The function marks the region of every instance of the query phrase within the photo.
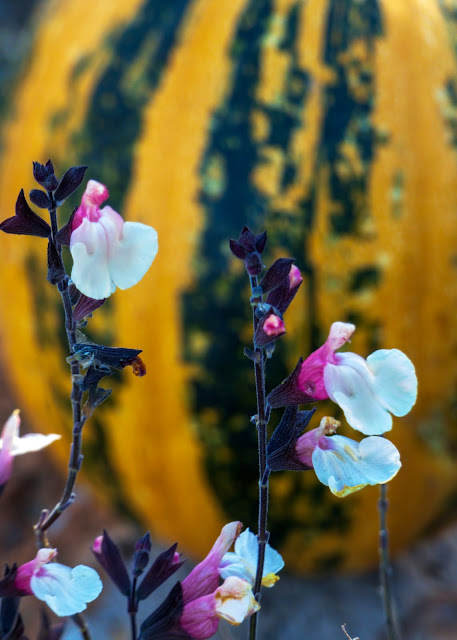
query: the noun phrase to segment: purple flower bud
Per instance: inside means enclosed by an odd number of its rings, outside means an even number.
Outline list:
[[[33,174],[36,181],[43,187],[48,191],[53,191],[57,188],[58,184],[57,179],[54,174],[54,168],[51,160],[48,160],[45,166],[37,162],[33,162]]]
[[[290,264],[287,275],[286,276],[281,283],[268,294],[266,302],[270,304],[280,311],[283,315],[294,298],[303,280],[299,270],[294,264]],[[262,282],[262,289],[263,287],[263,280]]]
[[[261,254],[265,247],[267,238],[266,231],[256,236],[251,232],[249,228],[245,226],[237,240],[230,239],[230,247],[231,251],[235,256],[244,261],[245,267],[248,273],[252,277],[257,276],[263,270],[264,266],[261,260]]]
[[[93,545],[92,550],[96,558],[106,571],[113,582],[122,594],[128,596],[130,593],[130,579],[120,552],[117,546],[108,535],[105,530],[102,535],[96,538]]]
[[[286,332],[283,318],[271,311],[262,317],[255,331],[254,340],[256,347],[261,348],[275,341]]]

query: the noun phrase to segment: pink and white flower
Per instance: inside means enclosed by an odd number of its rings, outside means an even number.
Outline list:
[[[219,566],[225,554],[238,537],[242,528],[242,523],[236,521],[228,524],[222,528],[221,533],[206,558],[194,568],[188,576],[182,582],[183,611],[179,621],[179,627],[195,639],[200,640],[211,637],[217,630],[220,619],[225,619],[231,624],[237,625],[260,608],[254,597],[250,582],[233,575],[227,578],[220,587]]]
[[[336,321],[331,327],[329,335],[324,345],[311,354],[304,362],[300,362],[293,374],[270,394],[268,400],[273,408],[290,404],[307,403],[330,398],[341,407],[349,424],[366,435],[380,435],[392,429],[392,414],[396,416],[404,416],[411,410],[417,398],[417,378],[413,364],[406,355],[397,349],[383,349],[376,351],[365,359],[354,353],[334,353],[337,349],[344,345],[350,338],[355,330],[355,325]]]
[[[44,448],[61,437],[60,435],[54,434],[45,435],[32,433],[19,437],[20,419],[19,410],[15,410],[8,419],[3,428],[0,440],[0,488],[4,486],[11,476],[13,461],[14,456],[36,451]]]
[[[295,444],[295,453],[302,464],[313,468],[320,482],[329,487],[333,494],[339,497],[344,497],[369,485],[383,484],[391,480],[401,468],[400,455],[396,447],[384,437],[372,436],[365,438],[360,442],[338,435],[332,435],[341,424],[332,418],[324,417],[318,427],[300,436]]]
[[[149,269],[158,251],[157,232],[150,226],[135,222],[125,222],[120,215],[109,206],[100,209],[100,205],[108,198],[109,194],[106,186],[91,179],[88,183],[80,205],[74,216],[71,227],[70,248],[74,262],[71,274],[72,281],[82,294],[94,299],[105,299],[118,288],[126,289],[138,283]]]
[[[35,559],[21,566],[17,570],[14,585],[20,595],[33,595],[44,602],[59,616],[68,616],[85,610],[87,603],[92,601],[98,596],[102,589],[102,583],[96,571],[89,567],[82,565],[72,568],[52,561],[57,554],[57,550],[43,548],[38,551]]]
[[[212,637],[216,632],[221,618],[233,625],[239,625],[248,617],[260,609],[260,606],[254,597],[250,583],[236,576],[230,576],[213,592],[193,600],[185,605],[179,621],[180,628],[184,630],[191,638],[202,640]]]
[[[182,581],[183,595],[183,599],[185,604],[190,601],[213,592],[219,585],[219,565],[224,555],[230,548],[240,534],[242,527],[242,522],[235,521],[227,524],[223,527],[219,536],[205,559],[196,566],[186,578]]]

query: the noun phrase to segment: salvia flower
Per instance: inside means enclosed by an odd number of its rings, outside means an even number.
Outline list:
[[[242,522],[235,521],[228,524],[223,527],[220,534],[206,558],[195,567],[182,583],[184,604],[199,597],[214,592],[219,584],[219,565],[224,555],[230,548],[240,534],[242,527]]]
[[[224,583],[213,592],[200,597],[185,604],[179,622],[179,627],[192,638],[198,640],[202,640],[212,637],[216,632],[221,618],[233,625],[238,625],[261,608],[255,599],[249,582],[233,575],[227,578]]]
[[[0,492],[11,476],[13,457],[19,455],[40,450],[47,446],[61,437],[60,435],[54,434],[45,435],[32,433],[19,437],[20,420],[19,411],[15,410],[5,423],[0,440]]]
[[[19,567],[16,572],[15,583],[19,595],[32,595],[45,602],[57,616],[68,616],[85,610],[87,603],[92,601],[98,596],[102,589],[102,583],[96,571],[88,566],[80,565],[72,568],[52,561],[57,554],[57,549],[39,549],[35,559]]]
[[[234,552],[229,552],[224,555],[219,566],[219,573],[224,580],[230,576],[236,576],[245,580],[254,586],[256,573],[258,554],[258,544],[256,535],[247,528],[235,541]],[[279,576],[275,575],[284,567],[284,562],[280,554],[267,543],[265,551],[265,559],[262,580],[262,585],[266,587],[272,587],[279,580]]]
[[[151,227],[141,223],[131,222],[124,222],[121,216],[109,206],[100,209],[100,205],[108,198],[109,194],[106,186],[91,179],[88,183],[80,205],[72,220],[70,247],[74,263],[71,274],[71,278],[78,290],[86,296],[98,300],[106,298],[112,294],[116,288],[126,289],[138,283],[149,269],[157,253],[158,247],[157,232]]]
[[[298,458],[303,464],[313,468],[320,482],[329,487],[333,494],[339,497],[343,497],[361,489],[368,485],[384,484],[392,479],[401,468],[400,455],[396,447],[386,438],[378,436],[370,436],[358,442],[346,437],[338,435],[332,435],[340,425],[338,421],[325,416],[321,421],[319,427],[303,434],[296,442],[295,451]]]
[[[341,407],[349,424],[366,435],[380,435],[392,428],[392,414],[396,416],[404,416],[410,411],[416,400],[417,392],[417,380],[413,364],[406,355],[397,349],[382,349],[374,352],[366,360],[354,353],[335,353],[335,351],[348,341],[355,330],[355,325],[336,321],[331,327],[329,335],[324,345],[311,354],[305,361],[300,360],[294,372],[278,387],[272,391],[268,398],[271,407],[279,407],[294,403],[305,403],[330,398]]]

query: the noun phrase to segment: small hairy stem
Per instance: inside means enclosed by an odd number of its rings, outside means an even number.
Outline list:
[[[138,605],[136,597],[136,593],[137,577],[134,577],[130,595],[128,603],[128,612],[130,616],[131,630],[131,640],[136,640],[137,636],[137,627],[136,616],[138,608]]]
[[[91,640],[91,635],[88,627],[86,622],[84,618],[81,614],[73,614],[72,618],[75,623],[79,628],[80,629],[83,640]]]
[[[387,495],[387,485],[383,483],[380,487],[380,496],[378,501],[379,519],[379,544],[380,566],[381,595],[383,603],[385,628],[387,640],[400,640],[395,614],[394,608],[391,579],[391,569],[389,557],[389,546],[388,531],[386,521],[388,504]]]
[[[76,479],[82,463],[82,431],[85,421],[85,417],[81,415],[82,390],[78,381],[79,371],[79,364],[76,362],[71,364],[72,387],[71,399],[73,414],[73,438],[71,446],[67,480],[60,500],[46,516],[41,518],[35,526],[37,543],[40,547],[47,543],[44,533],[73,502],[75,497],[74,490]],[[74,319],[70,295],[68,288],[68,276],[66,276],[57,284],[63,303],[65,318],[65,327],[71,356],[74,354],[74,346],[76,342],[76,323]],[[50,210],[51,228],[52,232],[50,241],[54,243],[60,256],[62,247],[56,243],[57,225],[56,207]]]
[[[255,583],[253,589],[256,600],[260,601],[266,545],[269,537],[267,529],[268,499],[268,489],[270,472],[267,466],[267,426],[268,420],[266,404],[265,381],[265,358],[263,350],[255,347],[255,352],[259,357],[254,360],[257,407],[258,448],[259,466],[259,501],[258,524],[258,554]],[[256,612],[250,619],[249,640],[255,640],[256,636],[258,615]],[[262,301],[261,297],[253,297],[252,301],[253,307],[253,328],[255,333],[259,321],[255,313],[256,306]],[[257,277],[251,277],[251,290],[255,291],[257,284]]]

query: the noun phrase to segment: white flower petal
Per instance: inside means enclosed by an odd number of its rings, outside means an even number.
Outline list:
[[[331,492],[339,497],[343,497],[368,485],[382,484],[387,482],[395,476],[401,466],[399,451],[388,439],[376,436],[372,436],[364,439],[359,443],[343,436],[324,437],[329,448],[316,447],[312,456],[313,466],[319,480],[330,488]]]
[[[86,220],[72,233],[70,249],[73,259],[71,278],[78,290],[88,297],[99,300],[109,297],[115,290],[115,286],[111,278],[108,267],[107,248],[107,240],[103,227],[98,223],[91,223]],[[84,227],[87,232],[84,236],[84,241],[78,241],[78,231]]]
[[[374,352],[367,359],[367,364],[374,377],[374,390],[376,395],[387,409],[396,416],[404,416],[412,409],[417,397],[417,379],[414,366],[411,361],[404,353],[397,349],[387,350],[383,349]]]
[[[355,354],[344,353],[346,354],[337,354],[338,364],[327,364],[324,369],[324,381],[326,390],[330,398],[341,407],[344,412],[347,422],[354,428],[367,435],[380,435],[392,428],[392,419],[390,414],[380,403],[374,393],[372,383],[373,377],[364,360]]]
[[[233,576],[226,579],[224,583],[215,591],[215,612],[217,616],[227,621],[231,624],[238,625],[247,617],[259,609],[260,605],[255,600],[252,590],[251,585],[246,581]]]
[[[275,574],[279,572],[284,566],[284,561],[280,553],[267,544],[265,555],[265,559],[263,575],[264,577],[269,574]]]
[[[111,247],[108,260],[109,270],[112,279],[116,285],[121,289],[126,289],[138,283],[149,269],[158,251],[158,241],[157,232],[151,227],[140,223],[130,222],[126,222],[123,227],[120,240],[115,246]]]
[[[34,452],[43,449],[55,441],[61,438],[61,435],[55,434],[50,434],[46,435],[40,434],[30,433],[19,438],[15,438],[13,445],[12,455],[22,455],[29,452]]]
[[[258,547],[257,536],[253,533],[247,527],[240,535],[235,542],[234,549],[235,549],[235,553],[242,557],[246,561],[252,564],[257,564]]]
[[[258,553],[258,549],[257,536],[248,529],[242,532],[235,542],[235,552],[226,553],[223,557],[219,567],[220,576],[224,579],[230,576],[236,576],[247,581],[253,586],[255,581]],[[265,560],[263,574],[264,586],[272,586],[279,579],[275,574],[284,567],[284,562],[280,554],[267,543],[265,553]]]
[[[59,616],[73,615],[86,609],[86,603],[93,601],[102,590],[102,583],[96,571],[83,565],[79,565],[73,569],[58,563],[50,563],[40,568],[36,575],[32,576],[30,586],[35,596],[39,599],[45,601],[52,610]]]
[[[219,575],[224,580],[230,576],[236,576],[247,581],[252,585],[254,585],[255,579],[255,567],[250,563],[248,563],[235,553],[231,552],[225,554],[222,559],[221,563],[219,566]]]

